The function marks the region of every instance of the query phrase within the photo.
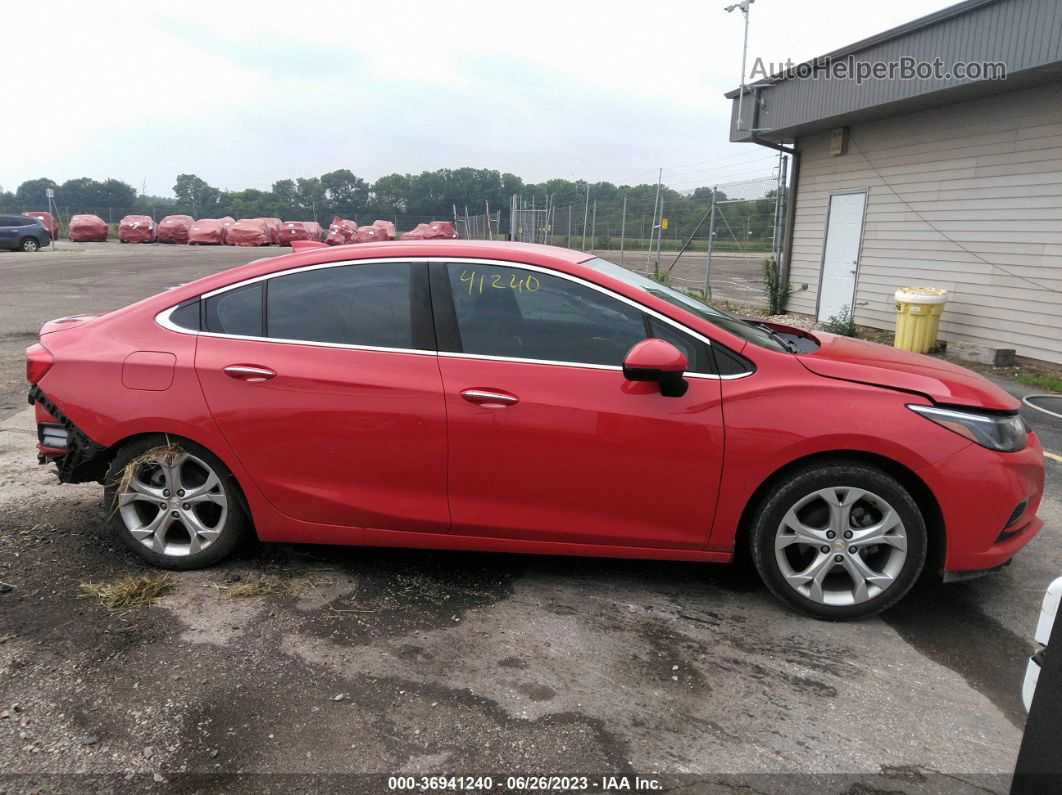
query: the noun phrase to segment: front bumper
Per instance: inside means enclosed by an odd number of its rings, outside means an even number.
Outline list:
[[[936,498],[941,510],[946,538],[944,572],[965,572],[998,568],[1009,560],[1039,532],[1044,523],[1036,516],[1044,489],[1044,457],[1038,438],[1030,432],[1027,448],[1016,453],[1000,453],[972,444],[919,473]],[[1025,507],[1015,516],[1017,508],[1023,503]]]

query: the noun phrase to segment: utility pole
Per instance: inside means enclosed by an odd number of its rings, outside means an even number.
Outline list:
[[[624,262],[625,227],[627,206],[627,192],[624,193],[621,221],[620,252],[620,265],[623,266]]]
[[[569,204],[567,222],[567,235],[565,244],[567,248],[571,248],[572,226],[572,206],[573,205]]]
[[[655,266],[657,271],[659,268],[662,239],[664,230],[663,225],[664,215],[663,217],[664,205],[664,200],[661,196],[660,201],[658,227],[659,227],[657,235],[657,248]]]
[[[782,154],[780,158],[778,184],[776,192],[776,218],[773,248],[775,262],[781,269],[782,241],[784,236],[785,208],[785,194],[787,179],[788,158]]]
[[[591,232],[591,251],[596,250],[596,218],[597,200],[594,200],[593,205]]]
[[[662,181],[662,167],[660,167],[658,174],[658,181],[654,203],[653,218],[653,225],[651,226],[649,243],[647,251],[646,268],[646,273],[649,274],[649,266],[652,255],[653,241],[653,235],[655,230],[655,226],[657,222],[657,211],[660,200],[661,187]]]
[[[712,253],[713,247],[715,224],[717,186],[713,186],[712,191],[710,214],[706,261],[705,296],[708,299],[712,298],[710,281],[711,275]]]
[[[582,239],[581,250],[586,251],[586,229],[588,220],[589,208],[590,187],[588,182],[587,186],[586,197],[584,208],[584,221],[582,231]]]
[[[740,0],[742,1],[726,7],[725,11],[729,13],[736,9],[740,10],[744,18],[744,39],[741,70],[741,77],[739,93],[739,102],[737,114],[737,129],[740,131],[747,129],[744,124],[743,115],[743,99],[745,92],[745,81],[748,41],[749,19],[749,13],[750,5],[756,0]]]

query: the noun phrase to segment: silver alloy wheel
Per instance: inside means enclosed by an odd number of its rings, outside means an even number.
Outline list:
[[[22,247],[24,252],[31,253],[37,251],[39,247],[37,241],[32,239],[29,239],[24,242]]]
[[[856,605],[876,597],[889,588],[900,574],[907,557],[907,534],[899,513],[883,498],[869,491],[854,487],[834,487],[818,490],[800,499],[785,515],[775,534],[775,557],[783,578],[798,593],[820,604],[842,606]]]
[[[134,464],[136,470],[120,485],[117,495],[119,515],[128,531],[145,547],[159,554],[177,557],[194,555],[208,548],[221,534],[228,513],[228,502],[225,490],[217,473],[204,461],[188,453],[181,451]]]

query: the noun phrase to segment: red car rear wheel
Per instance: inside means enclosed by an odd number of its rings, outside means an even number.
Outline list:
[[[153,565],[170,569],[195,569],[212,565],[227,556],[238,543],[247,523],[238,494],[234,477],[218,458],[201,446],[189,441],[161,435],[151,435],[134,440],[123,447],[112,462],[105,481],[105,504],[110,507],[109,525],[124,544]]]

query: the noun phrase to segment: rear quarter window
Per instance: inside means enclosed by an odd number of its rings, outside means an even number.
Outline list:
[[[263,337],[263,282],[256,283],[211,296],[205,299],[205,330],[209,332],[242,336]]]

